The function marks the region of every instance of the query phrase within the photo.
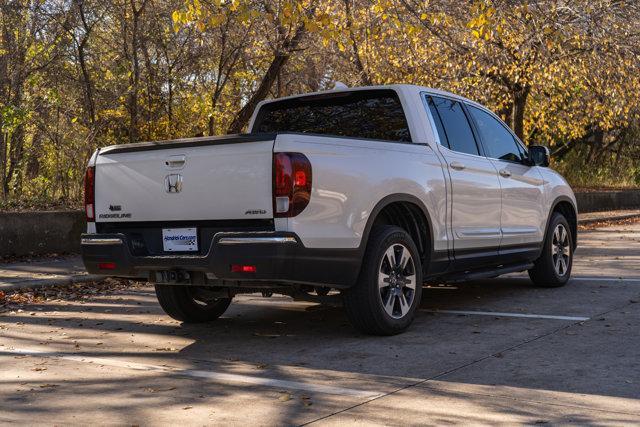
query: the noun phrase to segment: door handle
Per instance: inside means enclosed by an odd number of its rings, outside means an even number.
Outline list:
[[[186,156],[184,155],[175,155],[168,157],[165,162],[165,165],[170,169],[181,169],[185,164],[186,160]]]
[[[455,170],[461,170],[465,169],[465,165],[459,162],[455,161],[450,163],[450,167]]]
[[[499,171],[499,174],[503,177],[508,178],[512,176],[511,172],[505,169],[503,169]]]

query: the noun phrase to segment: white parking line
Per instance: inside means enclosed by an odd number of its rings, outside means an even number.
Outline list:
[[[572,277],[571,280],[594,281],[605,281],[628,282],[636,282],[640,283],[640,278],[635,277],[631,278],[619,277],[582,277],[576,276],[578,277]]]
[[[560,320],[579,321],[584,321],[589,320],[589,317],[567,316],[532,314],[514,313],[496,312],[474,311],[450,310],[432,310],[424,309],[423,311],[434,313],[454,314],[469,315],[477,315],[501,317],[531,318]]]
[[[296,390],[369,399],[377,398],[385,394],[381,392],[360,390],[317,384],[312,384],[300,382],[253,376],[248,375],[232,374],[210,371],[186,369],[133,362],[115,359],[111,359],[81,356],[62,352],[52,352],[28,349],[11,349],[0,353],[44,357],[52,357],[60,359],[93,364],[125,368],[136,370],[162,372],[170,374],[194,378],[204,378],[218,383],[237,384],[248,384],[292,390]]]

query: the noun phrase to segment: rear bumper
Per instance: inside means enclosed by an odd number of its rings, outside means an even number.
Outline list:
[[[92,274],[103,274],[122,277],[149,278],[152,272],[177,270],[205,273],[209,280],[216,281],[249,282],[254,281],[271,282],[275,285],[298,283],[346,288],[354,284],[360,269],[361,255],[359,250],[329,249],[314,249],[306,248],[294,233],[278,232],[220,232],[213,237],[207,255],[172,254],[153,256],[133,256],[127,236],[121,233],[105,234],[83,234],[81,244],[82,258],[87,271]],[[255,273],[231,272],[231,265],[255,265]],[[100,264],[108,264],[109,269],[100,268]]]

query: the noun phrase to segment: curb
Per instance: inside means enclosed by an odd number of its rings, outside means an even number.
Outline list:
[[[578,225],[586,225],[594,223],[612,221],[616,221],[633,218],[640,217],[640,213],[631,213],[633,214],[628,214],[606,217],[596,218],[582,219],[578,219]]]
[[[52,278],[48,278],[29,280],[22,281],[14,283],[0,283],[0,291],[10,291],[22,289],[33,288],[49,287],[74,284],[74,283],[78,283],[101,280],[109,276],[100,275],[80,274],[79,275],[67,276]]]

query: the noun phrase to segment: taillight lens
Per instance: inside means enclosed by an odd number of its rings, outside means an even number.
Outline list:
[[[99,263],[98,265],[98,269],[105,270],[115,270],[117,266],[116,265],[114,262],[106,262],[104,263]]]
[[[312,170],[310,161],[306,156],[300,153],[274,153],[273,199],[274,217],[294,217],[300,213],[305,209],[309,202],[311,194],[312,180]]]
[[[87,167],[84,180],[84,204],[86,216],[87,221],[91,222],[95,221],[95,167]]]
[[[256,273],[257,269],[254,265],[242,265],[232,264],[230,268],[231,272],[238,273]]]

